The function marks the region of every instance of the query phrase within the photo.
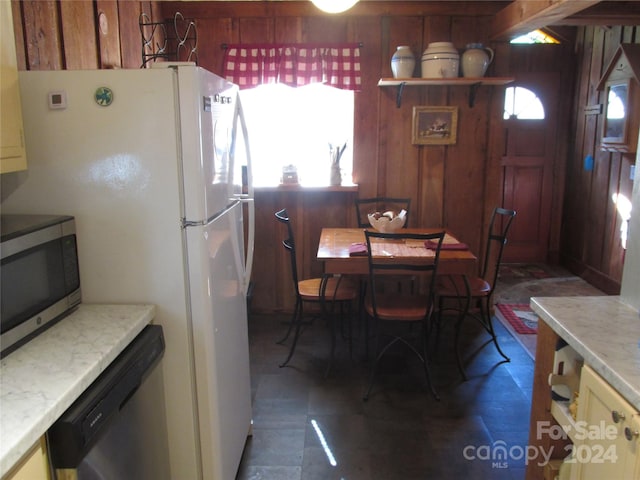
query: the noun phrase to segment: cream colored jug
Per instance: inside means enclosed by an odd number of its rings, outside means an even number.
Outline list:
[[[422,73],[422,78],[452,78],[458,76],[459,64],[459,54],[457,50],[451,42],[435,42],[428,44],[428,48],[424,51],[421,59]]]
[[[463,77],[470,77],[475,78],[484,76],[489,65],[492,61],[494,57],[494,52],[490,47],[485,47],[480,43],[472,43],[466,45],[466,49],[462,56],[461,65],[462,73]]]

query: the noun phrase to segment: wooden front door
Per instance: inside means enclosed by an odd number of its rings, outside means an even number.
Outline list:
[[[531,94],[521,90],[516,90],[515,95],[522,94],[531,101],[516,100],[512,113],[509,119],[504,120],[505,136],[505,150],[502,159],[503,181],[503,207],[516,210],[517,214],[512,225],[502,261],[515,263],[528,262],[547,262],[552,200],[554,155],[556,151],[557,107],[557,74],[528,75],[526,81],[517,80],[510,87],[527,89]],[[527,118],[540,116],[540,111],[543,118]],[[534,114],[524,113],[528,110]],[[507,94],[514,91],[508,89]]]

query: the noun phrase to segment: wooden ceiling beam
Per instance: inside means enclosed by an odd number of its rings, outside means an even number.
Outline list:
[[[490,36],[492,40],[509,40],[518,36],[548,25],[558,24],[562,20],[597,4],[601,0],[516,0],[495,14]]]
[[[604,1],[596,5],[584,10],[570,17],[565,18],[555,24],[558,25],[571,26],[596,25],[606,26],[619,25],[640,25],[640,2],[634,1]]]

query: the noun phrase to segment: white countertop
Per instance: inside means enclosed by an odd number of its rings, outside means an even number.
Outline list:
[[[638,311],[620,300],[619,296],[581,296],[579,297],[532,297],[530,303],[531,307],[551,328],[583,357],[585,364],[589,365],[597,372],[631,404],[640,412],[640,319]]]
[[[0,361],[0,476],[4,475],[37,441],[60,416],[155,316],[155,305],[89,305],[81,304],[77,310]]]

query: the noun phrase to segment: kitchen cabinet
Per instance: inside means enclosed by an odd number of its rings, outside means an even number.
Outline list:
[[[535,368],[529,432],[529,449],[552,459],[565,459],[573,449],[575,457],[570,458],[570,478],[574,480],[612,478],[640,478],[640,460],[637,452],[640,430],[640,356],[637,352],[638,311],[616,296],[597,297],[565,297],[531,298],[531,307],[539,317]],[[568,344],[582,364],[578,382],[552,381],[550,374],[563,375],[555,369],[558,346]],[[579,385],[578,406],[575,420],[568,411],[568,404],[552,400],[551,384]],[[545,462],[538,457],[527,464],[526,480],[544,479]]]
[[[4,1],[0,3],[0,173],[5,173],[27,169],[26,153],[24,141],[23,122],[20,95],[14,33],[12,19],[11,2]]]
[[[46,451],[46,442],[43,436],[39,441],[33,446],[7,475],[2,478],[2,480],[50,480],[47,456]]]
[[[509,77],[483,77],[479,78],[458,77],[454,78],[381,78],[378,83],[378,87],[397,87],[396,103],[397,107],[401,106],[403,90],[407,87],[446,86],[465,86],[469,87],[469,106],[473,108],[475,101],[475,96],[478,88],[483,85],[498,86],[507,84],[513,82],[515,78]]]
[[[609,478],[631,479],[640,477],[640,457],[638,453],[640,428],[640,417],[637,410],[623,398],[588,365],[582,368],[577,418],[581,431],[575,436],[571,473],[571,480],[595,480]]]

